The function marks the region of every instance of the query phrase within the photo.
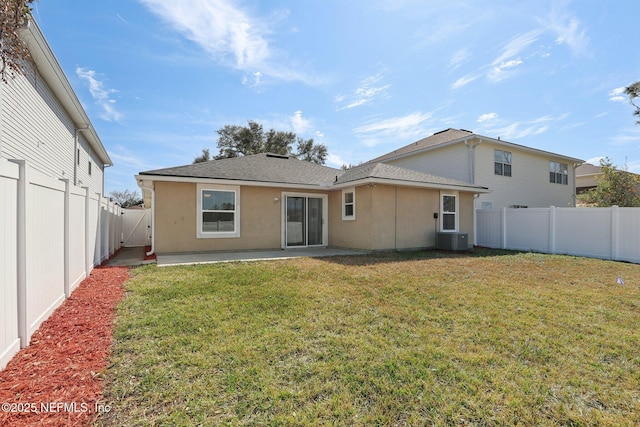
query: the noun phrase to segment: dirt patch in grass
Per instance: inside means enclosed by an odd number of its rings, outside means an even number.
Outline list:
[[[126,267],[97,267],[79,286],[72,294],[40,327],[33,335],[29,346],[18,353],[0,373],[0,401],[3,405],[0,411],[0,425],[7,426],[79,426],[90,425],[95,413],[109,409],[102,400],[103,380],[112,341],[112,332],[116,306],[123,296],[123,283],[130,277]]]

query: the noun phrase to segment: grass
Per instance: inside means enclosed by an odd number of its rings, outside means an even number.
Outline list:
[[[573,257],[480,250],[471,255],[420,252],[351,257],[161,268],[146,266],[136,269],[119,310],[111,368],[107,372],[106,395],[112,410],[97,419],[96,425],[591,425],[640,425],[640,265]],[[626,286],[615,283],[620,275]]]

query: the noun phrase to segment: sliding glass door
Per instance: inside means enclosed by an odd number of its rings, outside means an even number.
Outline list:
[[[286,247],[324,246],[325,227],[324,212],[326,197],[321,197],[290,195],[286,195],[285,218],[285,237]]]

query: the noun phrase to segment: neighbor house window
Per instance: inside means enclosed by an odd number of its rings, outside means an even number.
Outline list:
[[[92,171],[92,163],[90,160],[88,163],[88,175],[90,175],[91,177]]]
[[[239,237],[239,208],[238,204],[239,196],[239,188],[211,188],[200,185],[198,188],[198,231],[197,235],[199,238],[232,237]]]
[[[342,190],[342,203],[343,206],[342,211],[342,220],[355,220],[355,191],[354,187],[349,189]]]
[[[550,182],[558,184],[568,185],[568,165],[563,163],[556,162],[550,161],[549,164],[549,170]]]
[[[77,149],[77,165],[80,165],[80,149]]]
[[[457,195],[449,194],[442,194],[441,201],[441,231],[450,231],[452,232],[457,231],[458,218],[457,217]]]
[[[494,171],[495,175],[499,175],[511,177],[512,175],[512,156],[511,152],[496,149],[494,152]]]

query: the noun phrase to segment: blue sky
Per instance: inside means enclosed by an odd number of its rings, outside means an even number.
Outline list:
[[[639,0],[511,1],[362,0],[246,1],[218,0],[40,0],[33,5],[35,17],[116,166],[106,170],[105,191],[138,189],[133,175],[141,171],[191,163],[204,147],[217,154],[217,130],[227,124],[245,125],[249,119],[262,123],[266,129],[289,130],[328,146],[328,167],[360,163],[450,127],[596,162],[604,155],[640,174],[640,130],[621,88],[640,79]]]

